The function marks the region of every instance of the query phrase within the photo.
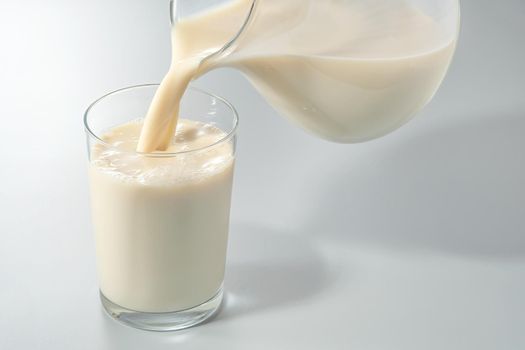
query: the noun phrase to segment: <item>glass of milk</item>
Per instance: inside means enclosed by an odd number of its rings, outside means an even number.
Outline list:
[[[95,101],[86,111],[84,119],[88,144],[92,218],[96,244],[96,258],[102,304],[109,315],[125,324],[142,329],[161,331],[182,329],[201,323],[216,313],[221,303],[223,293],[222,288],[225,266],[238,115],[230,103],[221,98],[194,88],[188,88],[181,103],[179,124],[171,145],[166,151],[146,154],[135,152],[141,125],[158,85],[141,85],[115,91]]]

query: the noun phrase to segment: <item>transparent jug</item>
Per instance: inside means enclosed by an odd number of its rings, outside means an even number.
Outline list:
[[[201,34],[217,38],[202,55],[199,71],[199,76],[214,68],[229,66],[242,71],[264,98],[282,115],[301,127],[319,137],[336,142],[347,143],[363,142],[386,134],[398,128],[410,119],[431,100],[444,78],[454,53],[459,31],[459,0],[199,0],[171,0],[171,18],[173,27],[190,22]]]

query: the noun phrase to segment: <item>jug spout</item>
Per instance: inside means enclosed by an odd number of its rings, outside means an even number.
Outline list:
[[[206,0],[202,1],[190,0],[170,0],[170,18],[172,26],[172,32],[175,33],[174,29],[182,24],[188,28],[184,31],[191,31],[194,36],[201,39],[208,37],[209,41],[205,50],[200,50],[199,54],[201,57],[201,66],[207,65],[205,70],[203,66],[202,72],[212,69],[212,65],[211,61],[217,61],[221,58],[229,54],[234,48],[237,40],[248,25],[254,15],[256,6],[258,0]],[[172,35],[172,41],[181,39],[175,35]],[[200,17],[200,21],[191,21],[196,17]],[[210,12],[215,15],[209,16]],[[200,24],[206,23],[205,27]],[[173,45],[178,45],[174,41]]]

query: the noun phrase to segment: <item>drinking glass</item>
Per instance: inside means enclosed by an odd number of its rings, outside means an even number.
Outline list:
[[[85,112],[84,121],[88,146],[92,219],[95,236],[97,268],[102,305],[109,315],[118,321],[137,328],[158,331],[168,331],[186,328],[203,322],[218,311],[223,295],[222,285],[224,276],[238,115],[233,106],[224,99],[195,88],[188,89],[181,103],[180,116],[184,119],[215,127],[223,132],[221,138],[197,148],[173,153],[161,152],[145,154],[107,142],[105,135],[117,126],[136,122],[145,116],[158,85],[141,85],[121,89],[106,95],[95,101]]]

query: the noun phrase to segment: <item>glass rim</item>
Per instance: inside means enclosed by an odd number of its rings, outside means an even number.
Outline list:
[[[189,154],[203,151],[223,143],[230,141],[235,135],[237,131],[239,123],[239,119],[238,112],[232,104],[224,98],[220,96],[211,93],[199,88],[189,86],[187,90],[200,93],[207,96],[220,101],[227,106],[232,113],[233,119],[233,125],[230,131],[228,131],[224,137],[208,145],[189,150],[174,152],[148,152],[124,151],[106,142],[93,131],[90,126],[88,120],[91,110],[99,103],[111,96],[125,91],[139,88],[158,87],[160,83],[150,83],[146,84],[142,84],[125,87],[107,93],[100,97],[90,104],[84,113],[83,118],[84,129],[88,136],[93,138],[98,142],[108,148],[117,150],[122,153],[126,153],[158,158],[165,157],[172,157],[183,154]]]

